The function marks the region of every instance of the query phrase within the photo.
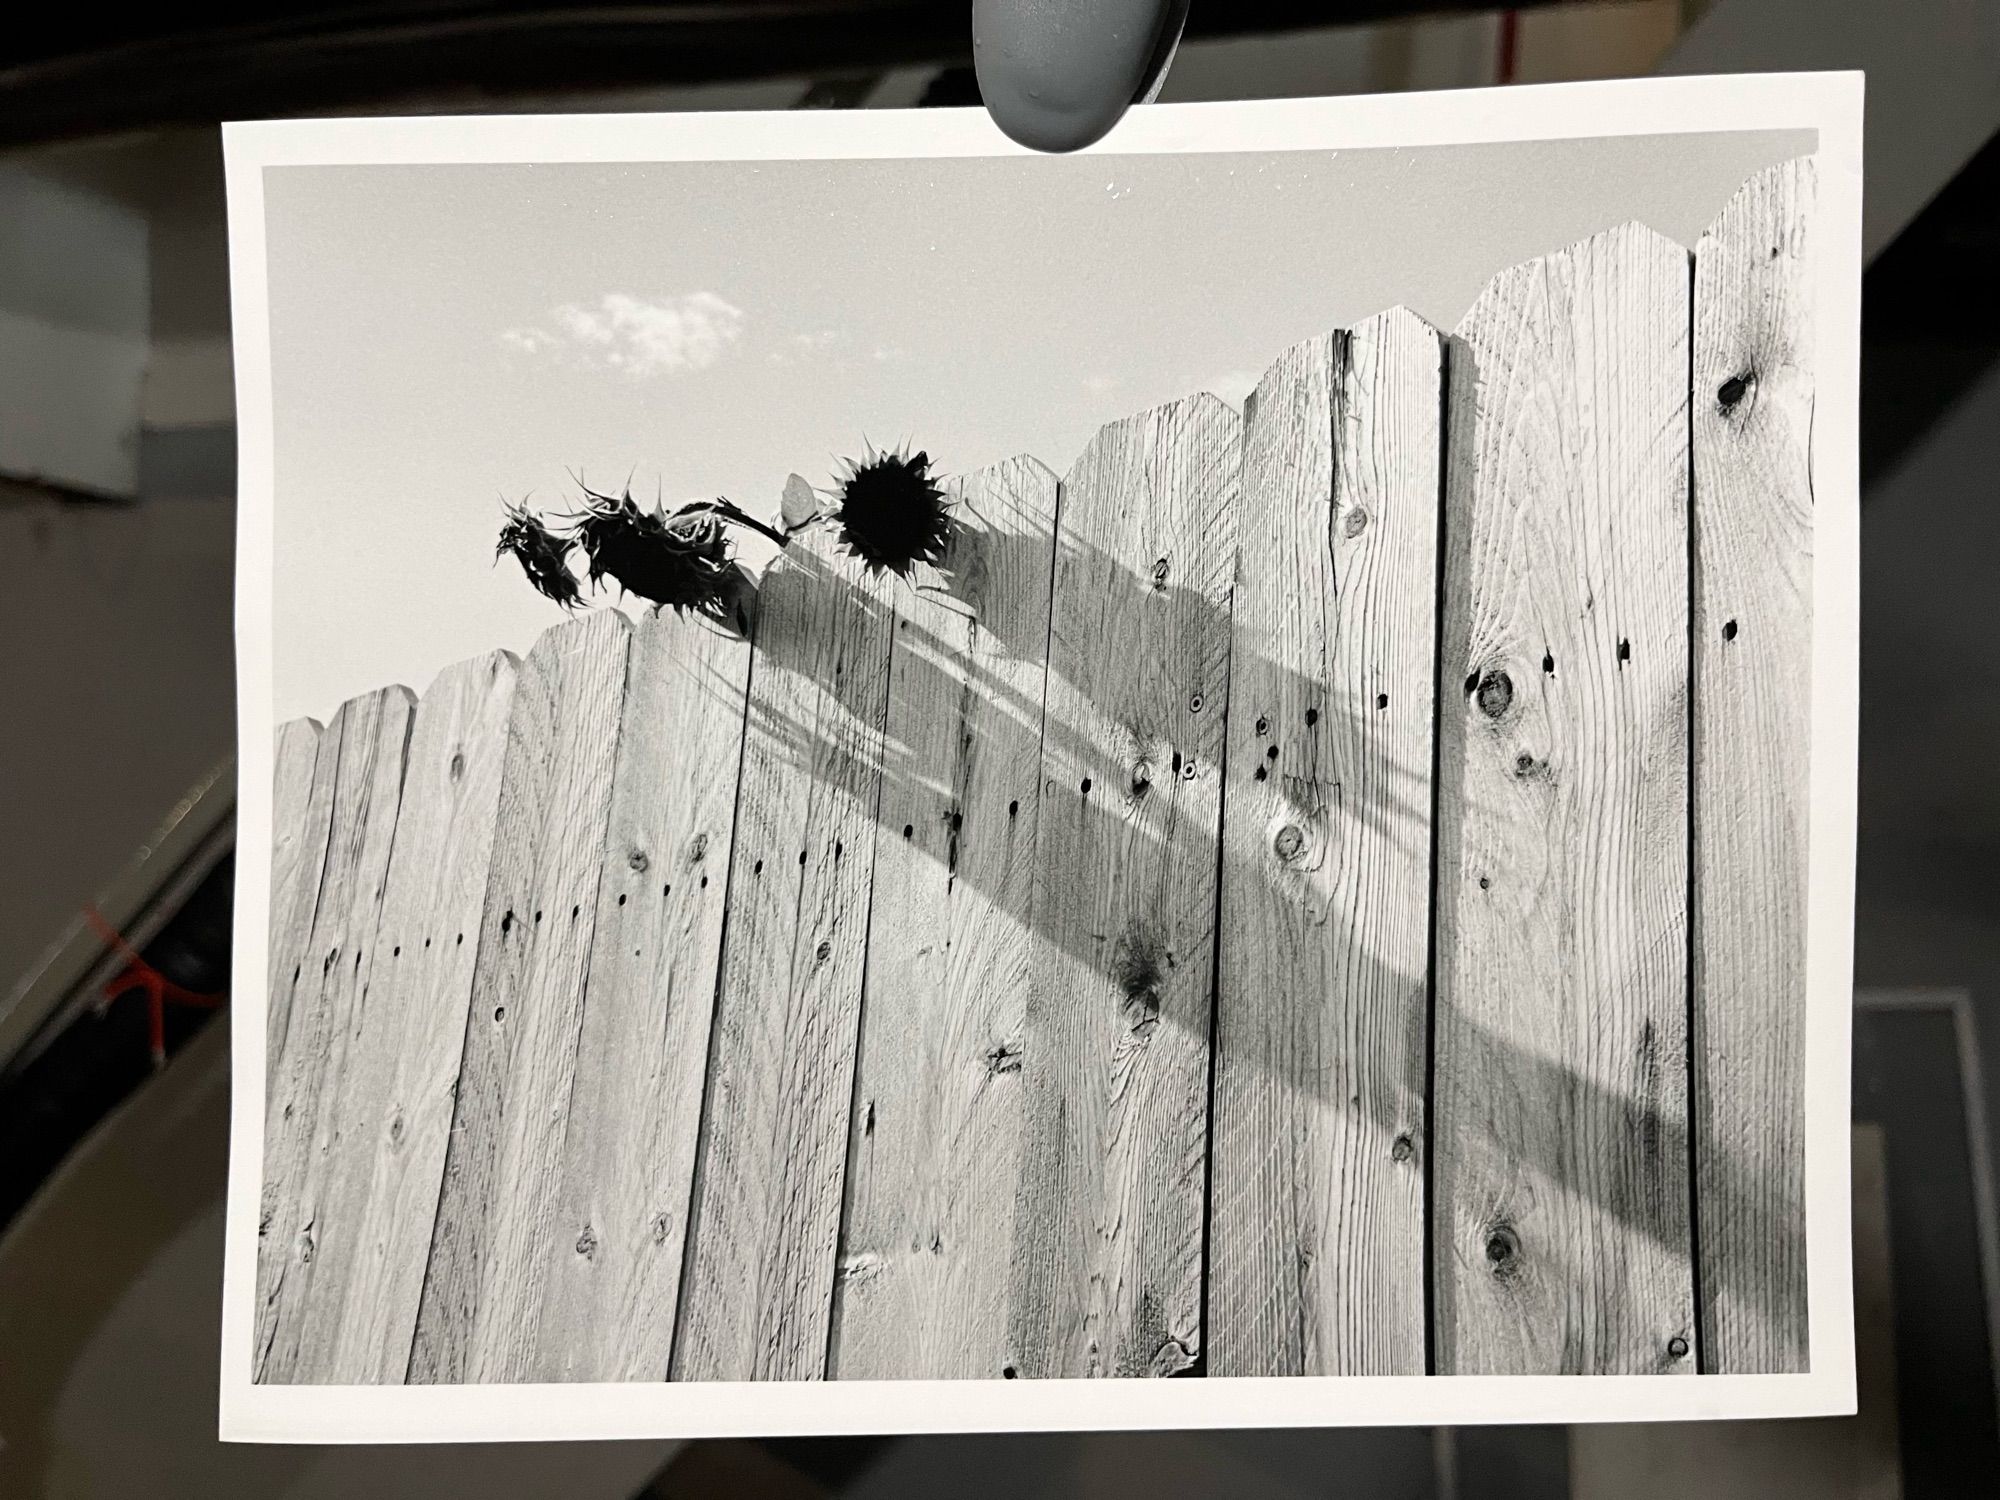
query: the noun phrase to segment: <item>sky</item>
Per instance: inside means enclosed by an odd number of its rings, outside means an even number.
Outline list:
[[[1690,246],[1745,177],[1815,147],[1811,133],[1740,132],[1391,150],[857,161],[268,168],[265,181],[275,440],[274,719],[329,718],[343,699],[398,681],[420,692],[448,664],[504,646],[522,655],[560,613],[492,552],[504,501],[567,510],[584,482],[671,502],[720,495],[770,515],[791,472],[821,486],[867,445],[922,447],[950,474],[1027,452],[1061,473],[1101,424],[1205,388],[1236,405],[1287,346],[1401,303],[1448,331],[1495,272],[1634,218]]]

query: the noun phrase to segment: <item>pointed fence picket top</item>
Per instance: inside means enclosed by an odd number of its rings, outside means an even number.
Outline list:
[[[1694,1104],[1704,1367],[1728,1373],[1797,1371],[1808,1368],[1804,1202],[1804,1095],[1807,827],[1811,774],[1813,505],[1810,454],[1814,401],[1812,163],[1808,158],[1765,171],[1744,185],[1696,248],[1693,389],[1693,972]]]
[[[289,977],[285,1038],[269,1057],[253,1370],[257,1378],[277,1382],[293,1379],[316,1362],[304,1334],[312,1311],[318,1242],[345,1092],[352,1086],[347,1070],[349,1045],[374,973],[376,920],[396,829],[405,755],[414,701],[407,689],[395,685],[348,701],[323,733],[308,807],[328,798],[327,839],[315,901],[291,903],[292,930],[273,934],[273,948],[300,955]]]
[[[1808,1368],[1803,1212],[1805,861],[1811,705],[1812,164],[1797,161],[1753,177],[1692,253],[1632,224],[1498,275],[1450,337],[1398,309],[1285,350],[1239,414],[1203,394],[1105,426],[1063,479],[1025,457],[965,477],[952,549],[905,581],[869,572],[815,525],[763,577],[749,643],[696,619],[602,611],[552,627],[518,663],[502,652],[447,670],[419,702],[391,687],[276,735],[263,1195],[254,1322],[256,1379],[297,1382],[1761,1371]]]
[[[1662,1373],[1695,1369],[1687,1146],[1688,251],[1639,225],[1627,225],[1497,277],[1460,324],[1451,345],[1441,637],[1433,1227],[1438,1369],[1445,1373]]]
[[[444,1164],[472,989],[475,949],[439,938],[478,927],[496,830],[501,770],[518,663],[503,651],[447,667],[416,704],[393,847],[375,935],[373,980],[352,1032],[331,1174],[333,1188],[323,1204],[314,1301],[305,1336],[317,1363],[343,1383],[401,1382],[406,1372]]]
[[[331,752],[323,769],[318,759],[325,732],[317,721],[302,719],[281,725],[274,740],[273,836],[268,925],[270,937],[266,1012],[267,1060],[274,1067],[284,1049],[296,968],[302,963],[322,879],[332,807],[332,779],[338,759]]]
[[[1211,1369],[1218,1375],[1407,1374],[1425,1370],[1424,1166],[1433,731],[1442,356],[1437,330],[1400,309],[1291,349],[1264,375],[1248,405],[1230,670],[1229,773],[1225,795],[1209,1308]]]
[[[519,666],[508,720],[493,851],[478,925],[449,937],[477,948],[452,1129],[410,1366],[412,1380],[473,1383],[528,1378],[533,1370],[548,1238],[556,1211],[614,762],[619,737],[630,629],[623,614],[608,610],[545,631]]]
[[[704,876],[729,869],[750,647],[703,622],[658,612],[635,625],[624,687],[625,701],[595,902],[596,916],[556,1214],[540,1251],[548,1262],[534,1377],[545,1380],[662,1379],[668,1370],[682,1270],[725,909],[724,883]]]
[[[901,593],[890,667],[885,762],[876,827],[863,1025],[849,1137],[845,1219],[828,1374],[836,1378],[995,1378],[1005,1374],[1014,1207],[1028,1163],[1021,1157],[1023,1025],[1038,944],[1032,915],[1051,572],[1058,519],[1058,478],[1025,456],[975,472],[957,486],[962,523],[931,587]]]
[[[1199,1359],[1210,1013],[1223,748],[1241,418],[1212,395],[1201,395],[1106,426],[1065,478],[1052,591],[1047,706],[1033,899],[1039,943],[1027,1000],[1021,1069],[1026,1108],[1022,1151],[1035,1170],[1024,1176],[1015,1218],[1008,1368],[1026,1377],[1176,1374]]]
[[[838,553],[822,530],[796,537],[765,579],[759,602],[727,893],[727,916],[683,1292],[670,1369],[677,1379],[806,1379],[824,1376],[841,1218],[846,1141],[860,1018],[895,596],[889,582]]]

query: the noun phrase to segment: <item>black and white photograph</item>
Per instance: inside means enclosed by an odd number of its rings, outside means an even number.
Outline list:
[[[244,1436],[341,1438],[1646,1418],[1852,1410],[1846,1136],[1851,878],[1859,87],[1849,75],[1429,96],[1141,110],[1102,146],[1063,157],[1011,149],[976,110],[846,122],[794,115],[278,123],[228,134],[243,484],[238,629],[244,810],[223,1421]]]

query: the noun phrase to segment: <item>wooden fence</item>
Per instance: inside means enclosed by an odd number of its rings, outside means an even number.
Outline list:
[[[953,551],[922,589],[868,577],[821,539],[797,540],[763,581],[753,646],[692,621],[602,611],[550,629],[521,662],[502,652],[446,670],[421,700],[394,686],[277,733],[265,1171],[253,1361],[261,1381],[328,1382],[1800,1370],[1807,1366],[1802,1106],[1811,525],[1810,163],[1753,178],[1693,253],[1633,225],[1500,275],[1450,338],[1399,310],[1286,351],[1239,415],[1205,394],[1107,426],[1063,479],[1026,457],[966,477]]]

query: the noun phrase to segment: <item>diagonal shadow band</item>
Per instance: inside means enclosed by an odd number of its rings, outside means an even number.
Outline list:
[[[1687,1216],[1690,1133],[1686,1089],[1659,1090],[1661,1074],[1686,1079],[1686,1036],[1676,1035],[1624,1086],[1585,1076],[1562,1060],[1537,1056],[1442,1004],[1428,1024],[1453,1027],[1486,1075],[1510,1082],[1475,1122],[1463,1149],[1500,1152],[1522,1179],[1539,1183],[1542,1202],[1586,1196],[1570,1216],[1585,1237],[1589,1218],[1601,1214],[1652,1242],[1673,1275],[1692,1281],[1691,1242]],[[882,639],[895,638],[893,693],[980,697],[988,710],[972,717],[964,756],[1008,765],[1063,762],[1105,767],[1088,791],[1039,779],[1020,788],[1018,801],[1039,819],[1053,809],[1139,846],[1192,839],[1219,882],[1242,891],[1273,885],[1273,864],[1232,851],[1216,833],[1176,818],[1172,777],[1150,765],[1135,779],[1135,750],[1151,737],[1140,725],[1125,743],[1103,744],[1043,712],[1043,702],[979,665],[963,640],[942,638],[898,606],[896,589],[867,593],[861,608],[881,615]],[[875,775],[895,791],[876,806],[930,806],[932,819],[879,829],[880,836],[905,839],[950,879],[978,884],[1005,863],[975,856],[980,840],[1013,838],[1014,828],[983,828],[965,816],[953,767],[928,763],[868,723],[807,725],[754,714],[745,729],[805,768],[845,759],[841,781],[859,785]],[[1046,664],[1046,624],[981,605],[984,579],[1056,564],[1052,544],[1131,605],[1158,599],[1163,586],[1070,537],[1016,530],[971,514],[944,565],[908,585],[965,610],[966,628],[1011,659]],[[1327,1059],[1284,1024],[1228,1025],[1229,1045],[1290,1092],[1332,1109],[1367,1109],[1385,1139],[1426,1139],[1431,1087],[1419,1069],[1357,1089],[1350,1075],[1366,1058]],[[1373,829],[1428,861],[1431,856],[1430,767],[1410,765],[1358,785],[1298,786],[1299,797],[1327,797],[1331,821]],[[1734,1214],[1779,1256],[1803,1258],[1803,1216],[1775,1208],[1762,1184],[1749,1181],[1723,1141],[1701,1141],[1712,1211]],[[1440,1368],[1452,1368],[1453,1279],[1446,1266],[1482,1276],[1493,1214],[1438,1201],[1432,1228]],[[1068,933],[1068,961],[1090,974],[1114,973],[1155,937],[1042,921],[1018,881],[986,891],[1002,915],[1046,943]],[[1362,932],[1340,928],[1340,913],[1323,908],[1331,967],[1354,983],[1406,994],[1413,1027],[1424,1028],[1432,976],[1381,961]],[[758,621],[756,671],[802,671],[816,659],[808,643]],[[819,551],[794,545],[777,566],[803,574],[792,586],[853,590],[848,571]],[[1325,703],[1324,713],[1364,720],[1370,710],[1320,683],[1296,682],[1300,697]],[[1177,608],[1205,614],[1227,637],[1228,615],[1191,591],[1167,583]],[[850,712],[866,693],[851,678],[820,684],[834,713]],[[1557,1332],[1547,1367],[1586,1369],[1578,1337]],[[1703,1285],[1702,1298],[1770,1299],[1770,1289]],[[1627,1270],[1589,1270],[1607,1298],[1623,1295]],[[1531,1110],[1561,1122],[1554,1131],[1522,1132],[1509,1122]],[[1604,1154],[1606,1170],[1579,1172],[1577,1150]],[[1526,1137],[1557,1146],[1521,1156]],[[1205,965],[1194,965],[1187,982],[1206,986]],[[1450,881],[1438,877],[1435,899],[1444,904]],[[1679,1175],[1675,1193],[1659,1186]],[[1662,1369],[1680,1361],[1662,1352]]]

